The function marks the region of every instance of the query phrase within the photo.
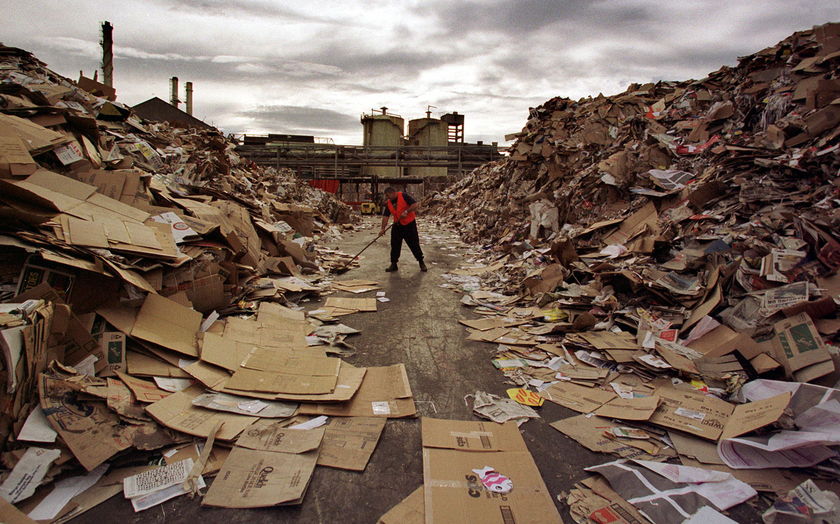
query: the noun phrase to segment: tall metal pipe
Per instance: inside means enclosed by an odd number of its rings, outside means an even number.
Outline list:
[[[180,102],[178,94],[179,84],[178,77],[174,76],[170,78],[171,86],[170,103],[178,109]]]
[[[190,80],[185,84],[186,88],[186,113],[192,116],[193,112],[193,84]]]
[[[103,84],[113,88],[113,27],[107,20],[101,25],[102,33],[102,62]]]

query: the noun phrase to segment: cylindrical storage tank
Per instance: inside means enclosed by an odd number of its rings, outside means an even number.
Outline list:
[[[420,148],[430,148],[413,150],[408,153],[413,160],[423,158],[443,163],[447,159],[448,131],[448,124],[440,119],[426,118],[414,119],[409,121],[409,127],[408,140],[409,146],[416,146]],[[417,177],[446,176],[448,170],[446,166],[436,167],[426,167],[412,166],[408,168],[408,176]]]
[[[376,175],[382,177],[397,177],[402,176],[402,168],[396,166],[396,156],[398,152],[398,147],[404,145],[404,119],[397,115],[387,114],[386,108],[382,108],[381,113],[364,114],[361,119],[363,127],[363,145],[374,148],[369,152],[370,157],[380,159],[394,159],[394,166],[364,166],[363,175]],[[378,147],[387,147],[387,150],[377,150]]]

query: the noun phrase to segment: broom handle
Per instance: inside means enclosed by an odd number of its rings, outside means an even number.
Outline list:
[[[372,245],[388,231],[393,226],[392,222],[381,234],[376,237],[370,242],[349,261],[343,266],[336,271],[341,271],[345,269],[363,253],[367,249]]]

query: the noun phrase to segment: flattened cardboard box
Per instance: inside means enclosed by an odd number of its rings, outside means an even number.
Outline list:
[[[351,399],[359,390],[363,382],[367,372],[367,368],[357,368],[343,361],[340,366],[339,374],[336,383],[335,389],[332,393],[311,395],[301,395],[280,393],[276,395],[276,399],[303,401],[316,403],[321,402],[345,402]]]
[[[680,390],[670,387],[661,387],[655,393],[662,399],[656,410],[650,418],[649,422],[662,426],[683,431],[710,440],[716,440],[720,438],[732,438],[773,423],[781,417],[790,400],[790,392],[759,401],[736,405],[695,391]]]
[[[567,382],[557,382],[550,387],[540,392],[539,395],[547,400],[576,411],[584,413],[589,413],[598,409],[603,405],[616,398],[616,395],[612,392],[596,388],[591,388],[574,384]]]
[[[239,368],[226,383],[229,388],[242,391],[253,391],[273,393],[306,394],[325,394],[333,392],[337,383],[337,376],[319,376],[282,373],[271,371],[262,371],[244,368]]]
[[[532,457],[514,423],[498,424],[487,422],[441,420],[423,418],[422,425],[425,507],[425,520],[427,524],[479,522],[489,524],[527,523],[531,524],[563,522]],[[511,479],[514,488],[507,494],[494,493],[485,489],[477,475],[472,470],[490,466]]]
[[[286,503],[292,504],[301,503],[317,462],[319,445],[324,434],[323,427],[312,430],[297,430],[282,428],[276,422],[260,425],[244,433],[237,442],[203,500],[201,504],[234,508],[249,508],[273,506]]]
[[[377,312],[377,302],[375,298],[351,298],[329,297],[324,305],[327,307],[333,307],[364,312]]]
[[[326,430],[319,454],[318,465],[357,471],[364,471],[375,449],[388,419],[372,417],[334,417],[327,421]]]
[[[301,405],[300,414],[339,416],[359,416],[397,418],[413,416],[416,410],[406,372],[403,364],[397,364],[392,366],[367,368],[362,385],[350,401],[340,404],[307,404]]]
[[[220,440],[232,440],[246,428],[255,422],[259,418],[235,414],[215,411],[193,406],[192,400],[203,393],[203,387],[194,386],[185,390],[174,393],[167,397],[146,407],[147,413],[162,425],[190,435],[207,438],[217,421],[222,421],[223,425],[216,438]]]
[[[124,438],[121,423],[116,414],[105,406],[103,402],[94,401],[84,402],[78,399],[78,389],[63,380],[56,380],[42,374],[38,383],[41,406],[51,426],[62,438],[77,459],[89,472],[118,452],[130,447],[129,438]]]
[[[655,453],[658,446],[650,445],[634,446],[625,439],[611,439],[604,436],[604,432],[620,425],[598,416],[581,414],[550,423],[550,426],[576,441],[591,451],[598,453],[612,453],[624,458],[651,460],[655,458],[651,453]]]
[[[321,427],[308,430],[283,427],[282,422],[261,421],[246,429],[237,440],[236,446],[255,450],[298,454],[318,449],[323,439],[326,429]]]
[[[810,317],[805,313],[801,313],[777,322],[774,326],[774,334],[773,343],[776,360],[782,364],[787,375],[799,382],[808,382],[833,372],[835,368],[833,361]]]
[[[215,506],[230,508],[252,508],[273,506],[286,503],[301,503],[316,465],[318,452],[314,451],[300,454],[268,452],[238,447],[234,447],[207,493],[202,501],[202,505]]]

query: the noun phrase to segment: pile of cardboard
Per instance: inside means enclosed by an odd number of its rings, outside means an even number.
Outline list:
[[[330,284],[325,270],[350,259],[339,252],[317,249],[316,240],[340,236],[340,223],[351,219],[349,207],[295,179],[290,171],[267,170],[242,161],[220,131],[173,128],[169,124],[141,121],[115,99],[113,90],[84,77],[77,83],[58,76],[26,51],[0,46],[0,348],[3,354],[0,381],[1,521],[12,521],[23,513],[42,521],[65,522],[122,491],[137,512],[205,486],[204,477],[222,471],[225,480],[214,484],[204,503],[248,507],[301,502],[315,465],[363,471],[389,418],[413,416],[415,408],[404,365],[356,369],[336,356],[348,351],[344,338],[358,331],[336,322],[339,316],[376,310],[377,299],[335,298],[308,316],[296,302],[336,290],[356,293],[378,289],[377,282],[352,280]],[[252,487],[243,491],[234,486],[238,481]]]
[[[698,81],[634,85],[623,94],[578,101],[556,98],[535,109],[506,161],[484,166],[437,197],[432,206],[440,220],[457,226],[466,240],[484,244],[467,266],[444,276],[447,286],[463,294],[462,302],[484,318],[463,320],[469,339],[494,344],[498,350],[491,363],[504,374],[512,400],[537,407],[529,391],[580,414],[551,422],[551,426],[589,449],[636,462],[591,471],[608,479],[590,478],[568,497],[578,522],[611,521],[604,515],[627,515],[624,497],[649,502],[661,495],[639,492],[642,478],[685,492],[684,482],[709,482],[704,501],[722,511],[747,498],[715,498],[711,493],[733,489],[737,480],[758,491],[786,493],[809,477],[836,490],[840,467],[836,459],[840,389],[840,314],[840,154],[840,23],[805,30]],[[675,517],[636,503],[636,509],[655,522],[671,522]],[[658,470],[651,462],[678,460],[688,469]],[[684,519],[699,509],[696,504],[679,508]],[[492,419],[507,415],[498,401]]]
[[[512,147],[509,159],[481,167],[439,195],[432,207],[460,229],[466,241],[495,245],[558,232],[565,223],[564,233],[596,245],[616,228],[607,219],[619,219],[653,201],[658,215],[668,211],[666,228],[648,231],[637,241],[672,240],[688,234],[695,237],[732,216],[738,224],[748,224],[750,215],[765,216],[766,226],[774,227],[794,210],[830,230],[831,218],[822,211],[832,209],[836,186],[830,180],[836,173],[836,141],[840,110],[834,102],[840,93],[840,80],[837,76],[839,24],[828,24],[792,35],[775,46],[740,59],[737,67],[724,67],[699,81],[634,84],[621,94],[577,100],[557,97],[534,109]],[[631,239],[612,236],[607,245]]]

